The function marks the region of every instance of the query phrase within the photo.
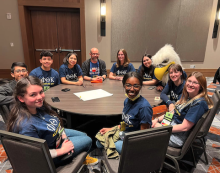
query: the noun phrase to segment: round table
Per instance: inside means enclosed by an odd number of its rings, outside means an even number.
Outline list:
[[[121,115],[124,105],[124,101],[126,98],[124,89],[121,81],[107,79],[102,83],[92,83],[89,81],[84,81],[83,86],[70,85],[66,85],[62,84],[51,88],[45,92],[45,98],[46,102],[54,108],[67,112],[67,127],[71,127],[71,117],[72,117],[70,113],[85,115],[94,116],[116,116]],[[111,96],[97,99],[86,101],[81,100],[76,95],[72,94],[74,93],[86,91],[94,90],[97,89],[102,89],[108,92],[114,94]],[[155,89],[149,90],[149,86],[143,86],[140,93],[143,97],[147,99],[150,105],[158,105],[159,101],[155,101],[155,97],[159,97],[160,93]],[[60,102],[52,102],[51,97],[59,97]],[[69,87],[70,91],[64,92],[60,90],[64,89]]]

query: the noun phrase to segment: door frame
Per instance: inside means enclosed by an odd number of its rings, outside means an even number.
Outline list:
[[[33,35],[32,31],[31,18],[31,8],[36,7],[40,8],[45,7],[51,7],[55,9],[59,8],[60,9],[64,8],[73,9],[79,9],[80,13],[80,19],[81,49],[81,58],[83,63],[86,59],[86,48],[85,27],[85,7],[84,0],[68,0],[72,2],[61,2],[64,0],[58,0],[60,1],[54,0],[53,1],[49,0],[42,1],[36,0],[18,0],[18,9],[20,22],[22,41],[25,63],[27,66],[29,71],[33,70],[36,66],[35,61],[33,61],[34,53]]]

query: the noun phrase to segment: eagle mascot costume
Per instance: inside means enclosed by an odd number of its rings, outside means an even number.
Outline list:
[[[152,63],[155,67],[154,74],[156,78],[160,81],[162,81],[163,86],[164,85],[168,82],[169,78],[168,70],[170,66],[170,65],[174,64],[178,64],[182,66],[179,55],[177,54],[172,46],[173,45],[167,44],[159,50],[152,58]]]

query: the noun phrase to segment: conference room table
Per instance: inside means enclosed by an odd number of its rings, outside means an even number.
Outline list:
[[[71,129],[72,125],[71,123],[74,115],[101,116],[116,116],[121,115],[124,105],[124,100],[126,99],[125,92],[123,86],[122,81],[106,79],[103,83],[92,83],[89,81],[84,81],[82,86],[70,85],[61,84],[54,87],[52,87],[45,92],[45,99],[48,104],[52,107],[61,111],[65,112],[67,117],[67,127]],[[114,95],[106,97],[85,101],[83,101],[73,93],[75,93],[86,91],[95,90],[97,89],[102,89]],[[162,101],[160,100],[155,101],[155,97],[159,97],[160,93],[155,88],[151,90],[148,88],[151,86],[143,86],[140,93],[143,97],[147,99],[151,106],[156,105]],[[53,102],[51,97],[58,97],[61,102]],[[70,91],[64,92],[60,90],[64,89],[69,87]]]

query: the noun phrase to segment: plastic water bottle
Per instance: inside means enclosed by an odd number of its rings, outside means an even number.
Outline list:
[[[121,140],[124,140],[125,132],[124,132],[126,128],[126,125],[124,121],[119,123],[121,124],[120,129],[119,136]]]

